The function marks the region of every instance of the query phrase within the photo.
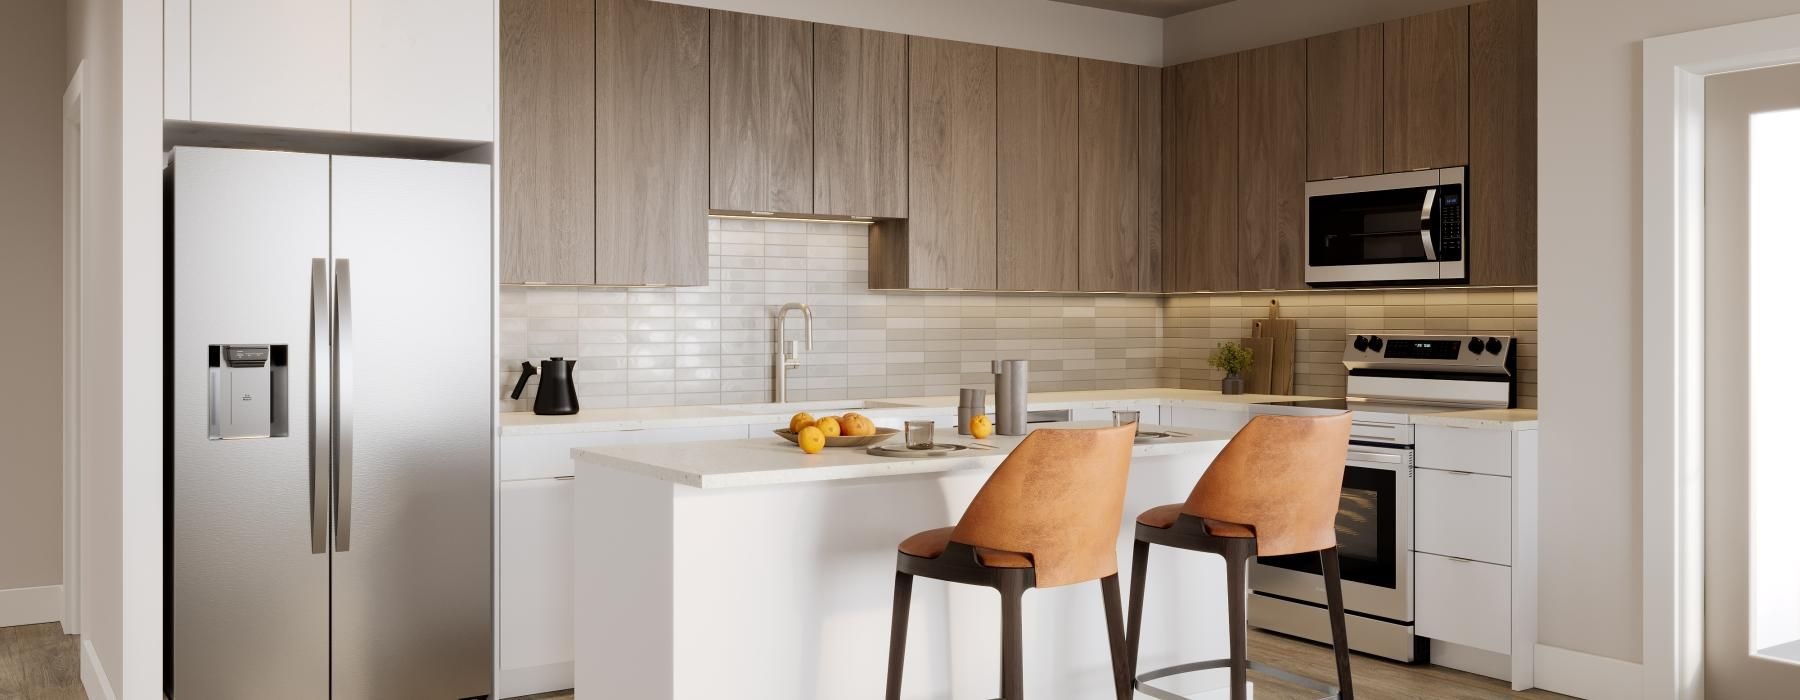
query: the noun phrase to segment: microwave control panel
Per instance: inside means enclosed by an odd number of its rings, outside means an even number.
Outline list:
[[[1445,186],[1442,201],[1442,210],[1440,223],[1438,261],[1457,261],[1462,260],[1463,239],[1463,205],[1462,190],[1461,186]]]

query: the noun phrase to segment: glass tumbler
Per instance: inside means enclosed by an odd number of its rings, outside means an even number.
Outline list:
[[[1115,427],[1130,424],[1134,426],[1134,432],[1136,432],[1140,417],[1140,412],[1136,410],[1115,410],[1113,413],[1113,424]]]
[[[929,420],[911,420],[905,422],[905,441],[907,448],[917,450],[926,450],[935,447],[934,437],[935,423]]]

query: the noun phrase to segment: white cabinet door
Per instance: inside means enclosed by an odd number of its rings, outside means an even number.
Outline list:
[[[1221,431],[1235,434],[1239,430],[1249,421],[1250,415],[1247,408],[1237,408],[1221,409],[1177,406],[1172,409],[1172,415],[1168,421],[1171,426]]]
[[[196,121],[341,131],[350,129],[351,69],[351,0],[190,0],[190,118]]]
[[[498,570],[500,583],[498,609],[499,645],[499,673],[496,679],[496,697],[506,698],[573,687],[573,480],[538,479],[501,483]]]
[[[1505,565],[1511,565],[1512,513],[1512,479],[1482,474],[1451,472],[1420,468],[1416,470],[1415,550],[1423,552]]]
[[[1511,654],[1511,571],[1509,567],[1420,553],[1415,556],[1417,590],[1415,596],[1416,631],[1420,636],[1503,654]]]
[[[495,0],[351,0],[350,129],[357,132],[491,142],[494,137],[495,61]]]

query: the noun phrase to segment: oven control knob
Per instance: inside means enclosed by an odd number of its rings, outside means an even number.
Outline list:
[[[1483,352],[1484,345],[1482,339],[1477,337],[1470,337],[1468,345],[1468,349],[1471,354],[1478,355]]]
[[[1373,351],[1380,352],[1384,346],[1384,341],[1378,336],[1370,336],[1369,341],[1369,348]]]
[[[1369,345],[1368,337],[1357,335],[1353,342],[1353,347],[1359,352],[1367,350]]]
[[[1489,337],[1486,342],[1486,349],[1488,353],[1497,355],[1501,353],[1504,348],[1501,340],[1495,337]]]

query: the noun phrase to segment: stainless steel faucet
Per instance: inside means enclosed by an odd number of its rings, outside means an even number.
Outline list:
[[[773,402],[782,403],[787,402],[787,371],[800,366],[798,341],[785,340],[785,318],[790,311],[799,310],[804,316],[806,339],[806,349],[811,352],[813,345],[813,312],[808,305],[800,303],[786,303],[775,313],[776,343],[774,358]]]

